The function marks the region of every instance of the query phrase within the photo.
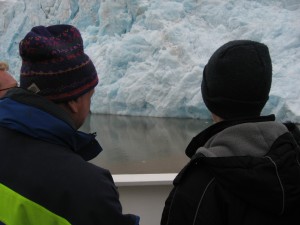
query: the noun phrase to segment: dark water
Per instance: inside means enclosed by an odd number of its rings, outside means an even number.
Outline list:
[[[189,160],[184,152],[186,147],[192,138],[212,123],[210,120],[183,119],[175,118],[132,117],[128,116],[105,115],[97,114],[91,114],[81,129],[86,132],[97,132],[97,138],[104,150],[101,154],[90,162],[110,170],[112,174],[128,174],[151,173],[177,173]]]

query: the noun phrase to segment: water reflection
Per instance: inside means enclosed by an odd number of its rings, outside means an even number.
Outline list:
[[[139,117],[108,115],[92,114],[86,121],[81,130],[88,132],[97,132],[97,138],[104,150],[100,155],[90,162],[108,169],[114,174],[152,173],[176,173],[185,165],[188,159],[184,152],[187,145],[192,138],[198,133],[210,125],[212,121],[206,120],[167,118]]]

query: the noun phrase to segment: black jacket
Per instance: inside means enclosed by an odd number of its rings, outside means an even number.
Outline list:
[[[86,134],[75,129],[68,117],[59,107],[43,98],[19,89],[16,89],[9,93],[6,98],[0,100],[0,201],[5,201],[5,207],[0,205],[0,210],[4,211],[6,206],[10,208],[5,215],[0,215],[0,223],[13,225],[18,224],[26,225],[57,224],[92,225],[133,225],[138,224],[139,218],[133,215],[123,215],[118,193],[109,171],[85,161],[96,156],[102,149],[92,134]],[[10,204],[9,196],[15,204]]]
[[[284,125],[273,121],[275,117],[269,116],[240,121],[224,121],[213,125],[195,137],[188,146],[186,153],[191,157],[190,161],[174,180],[174,187],[166,201],[160,225],[262,225],[279,225],[297,224],[300,220],[300,150],[293,136]]]

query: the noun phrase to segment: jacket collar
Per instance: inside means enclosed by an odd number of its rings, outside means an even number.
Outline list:
[[[100,145],[95,138],[95,134],[88,134],[76,130],[73,122],[63,110],[55,104],[42,97],[24,90],[18,88],[9,92],[4,98],[0,100],[0,126],[15,130],[30,136],[47,142],[57,144],[69,148],[78,154],[82,156],[85,160],[89,160],[97,156],[102,150]]]
[[[187,156],[191,158],[196,152],[199,148],[205,145],[205,144],[211,137],[227,128],[232,126],[244,123],[255,122],[261,122],[272,121],[276,120],[274,115],[270,115],[268,116],[264,116],[258,117],[248,118],[237,120],[227,120],[216,123],[206,129],[193,138],[187,147],[185,152]]]
[[[50,114],[68,123],[72,128],[76,129],[74,122],[71,119],[64,110],[63,110],[54,103],[43,97],[29,91],[25,90],[21,88],[13,88],[8,91],[4,97],[5,98],[9,98],[23,104],[29,105],[49,113]]]

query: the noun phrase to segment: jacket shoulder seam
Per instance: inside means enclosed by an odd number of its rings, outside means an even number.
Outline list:
[[[277,178],[278,178],[278,180],[282,193],[282,208],[280,212],[280,215],[282,215],[284,211],[285,207],[285,193],[283,185],[280,177],[279,174],[277,166],[274,160],[269,156],[264,156],[268,159],[269,159],[274,166]]]
[[[215,179],[215,177],[213,177],[208,183],[205,188],[201,197],[198,204],[196,212],[194,217],[193,224],[194,225],[196,224],[196,220],[199,210],[200,207],[202,203],[204,197],[209,187]]]

